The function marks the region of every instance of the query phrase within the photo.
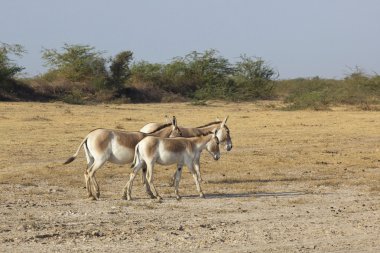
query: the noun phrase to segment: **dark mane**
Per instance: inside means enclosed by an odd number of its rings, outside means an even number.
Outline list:
[[[212,134],[214,133],[210,131],[199,135],[197,135],[197,137],[202,136],[206,136],[210,134]]]
[[[146,134],[151,134],[156,133],[156,132],[161,130],[167,127],[172,125],[172,123],[167,123],[159,127],[153,131]]]
[[[201,133],[197,135],[189,137],[172,137],[167,139],[182,139],[180,138],[184,139],[188,139],[202,136],[206,136],[214,133],[211,131],[209,131],[205,133]]]
[[[194,137],[206,136],[214,133],[210,131],[209,131],[205,133],[201,133],[197,135],[193,136]],[[187,138],[191,138],[193,137],[189,137]]]
[[[215,121],[201,126],[195,128],[202,128],[210,126],[215,124],[219,124],[223,122],[221,121]]]

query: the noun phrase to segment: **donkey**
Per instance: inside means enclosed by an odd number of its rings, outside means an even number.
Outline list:
[[[218,130],[214,128],[213,132],[209,132],[196,137],[186,138],[181,137],[175,138],[162,138],[150,136],[145,138],[136,145],[135,152],[135,157],[132,165],[133,169],[129,180],[124,188],[124,199],[131,200],[131,193],[134,179],[139,170],[146,165],[147,167],[147,175],[146,173],[147,182],[157,199],[161,201],[161,197],[158,193],[153,183],[153,172],[154,164],[166,165],[177,164],[177,171],[174,186],[175,184],[175,192],[177,200],[181,198],[178,193],[178,189],[182,171],[182,167],[185,165],[192,174],[195,181],[196,187],[201,197],[205,197],[201,189],[198,176],[195,170],[199,171],[200,164],[199,161],[201,153],[205,148],[213,157],[215,161],[220,158],[219,141],[217,135]]]
[[[95,173],[99,169],[108,161],[116,164],[123,165],[132,162],[134,158],[135,146],[144,138],[151,135],[158,136],[162,138],[167,137],[178,137],[182,135],[178,127],[174,116],[172,122],[161,126],[151,133],[133,132],[129,132],[116,130],[102,129],[96,129],[90,132],[83,140],[80,144],[75,154],[67,160],[64,164],[68,164],[75,160],[82,146],[84,147],[84,149],[87,161],[87,167],[84,174],[85,178],[87,192],[89,197],[95,200],[99,199],[100,193],[99,186],[95,177]],[[153,197],[148,184],[145,184],[146,186],[147,193]]]
[[[209,132],[216,128],[218,129],[217,137],[221,143],[226,143],[225,148],[229,152],[232,148],[232,141],[230,135],[230,131],[226,124],[228,119],[228,115],[223,121],[219,121],[211,122],[207,124],[195,128],[191,128],[179,127],[183,137],[192,137],[208,133]],[[144,127],[140,129],[141,132],[154,131],[160,123],[147,123]],[[196,171],[199,181],[202,181],[202,178],[199,169],[196,168]],[[174,182],[178,171],[176,171],[172,178],[172,185]],[[143,170],[143,174],[145,174],[145,170]]]

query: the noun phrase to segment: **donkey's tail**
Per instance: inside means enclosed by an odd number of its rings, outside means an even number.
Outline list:
[[[69,158],[62,164],[65,164],[63,165],[68,164],[75,160],[78,155],[80,150],[84,143],[85,144],[87,142],[88,136],[86,136],[80,144],[75,154]]]

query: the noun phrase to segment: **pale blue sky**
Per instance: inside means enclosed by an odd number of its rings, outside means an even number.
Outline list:
[[[233,62],[242,54],[261,57],[279,71],[281,78],[308,77],[316,76],[336,78],[340,78],[349,72],[350,67],[360,66],[369,73],[380,72],[380,0],[190,0],[137,0],[133,1],[123,0],[60,0],[0,0],[0,41],[10,44],[18,43],[24,46],[28,52],[22,59],[17,59],[18,63],[26,67],[26,71],[30,76],[45,72],[41,58],[41,48],[61,48],[63,43],[78,44],[87,44],[108,52],[104,55],[113,55],[123,50],[133,50],[135,60],[145,60],[152,62],[167,63],[174,57],[184,55],[194,50],[201,51],[212,48],[218,50],[220,54]]]

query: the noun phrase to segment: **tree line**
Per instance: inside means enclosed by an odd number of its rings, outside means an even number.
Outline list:
[[[279,73],[260,57],[252,57],[242,54],[236,62],[232,63],[220,54],[217,50],[211,49],[201,52],[193,51],[184,56],[176,57],[167,63],[152,63],[145,61],[133,61],[133,52],[127,50],[110,57],[105,57],[104,53],[89,45],[75,44],[65,44],[59,49],[42,49],[41,56],[48,71],[38,76],[30,78],[18,78],[18,74],[22,72],[25,68],[11,60],[11,56],[20,57],[26,53],[22,45],[12,45],[0,43],[0,100],[41,100],[54,101],[59,100],[69,103],[116,102],[151,102],[196,101],[199,105],[208,100],[251,101],[259,99],[281,99],[286,102],[288,109],[325,109],[336,104],[356,104],[365,109],[371,105],[380,103],[380,79],[378,74],[368,75],[359,68],[355,69],[342,80],[314,78],[301,78],[286,80],[278,80]]]
[[[239,61],[233,64],[213,49],[202,52],[191,52],[183,57],[175,57],[168,63],[163,64],[144,61],[133,62],[133,51],[123,51],[112,57],[104,57],[104,53],[88,45],[72,44],[64,44],[60,50],[54,49],[43,49],[41,56],[48,71],[40,76],[24,80],[41,91],[53,96],[71,96],[75,93],[84,97],[90,94],[107,93],[111,96],[128,98],[128,93],[142,93],[136,95],[144,98],[139,98],[146,101],[151,100],[155,101],[170,100],[171,98],[204,100],[209,99],[245,100],[271,98],[274,85],[274,81],[278,75],[276,71],[260,58],[244,56],[240,56]],[[9,54],[20,56],[25,52],[21,45],[12,45],[2,44],[0,53],[1,61],[1,82],[14,79],[17,74],[24,70],[23,66],[18,66],[10,60]]]

